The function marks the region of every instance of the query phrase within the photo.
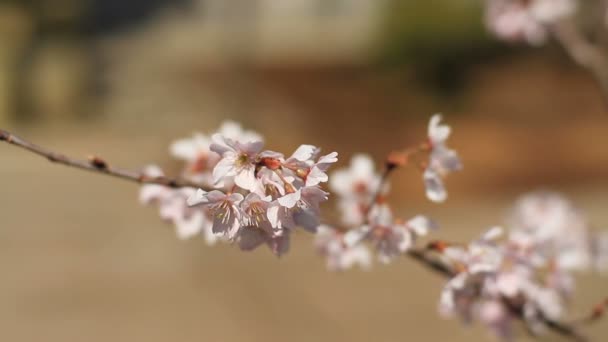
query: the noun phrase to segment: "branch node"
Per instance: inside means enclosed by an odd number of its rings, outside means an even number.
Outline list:
[[[108,165],[106,161],[97,156],[89,156],[88,158],[91,165],[97,169],[102,170],[106,170],[108,169]]]

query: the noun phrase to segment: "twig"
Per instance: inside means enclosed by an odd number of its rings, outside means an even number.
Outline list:
[[[415,249],[410,249],[407,253],[408,257],[431,270],[443,276],[448,277],[452,277],[456,275],[456,272],[449,267],[443,263],[437,260],[430,258],[427,252],[423,250]]]
[[[571,19],[565,19],[551,26],[554,36],[574,61],[589,71],[594,77],[599,86],[604,100],[608,107],[608,56],[605,51],[588,40],[581,31]]]
[[[150,177],[141,172],[125,170],[110,166],[106,161],[98,157],[91,157],[87,160],[79,160],[70,158],[60,153],[54,152],[25,140],[4,130],[0,129],[0,140],[21,148],[35,154],[45,158],[51,162],[60,164],[71,167],[96,173],[108,175],[141,184],[155,184],[162,185],[173,188],[179,188],[188,187],[205,189],[206,187],[201,184],[184,179],[164,177],[165,176],[155,177]]]

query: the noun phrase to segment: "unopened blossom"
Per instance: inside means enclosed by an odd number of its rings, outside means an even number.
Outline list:
[[[244,198],[242,194],[238,193],[232,193],[226,194],[218,190],[214,190],[209,192],[199,189],[196,193],[188,198],[187,202],[189,206],[201,206],[207,209],[213,220],[212,231],[216,234],[222,234],[231,239],[235,237],[240,227],[241,212],[238,205]]]
[[[557,22],[562,19],[572,15],[577,10],[578,0],[486,0],[486,14],[485,18],[486,24],[491,31],[500,38],[509,41],[524,41],[532,45],[539,45],[546,41],[549,31],[549,26]]]
[[[448,173],[461,170],[462,165],[458,156],[455,151],[447,147],[446,142],[450,135],[451,129],[449,126],[440,124],[441,120],[441,115],[437,114],[430,119],[428,130],[428,134],[430,149],[430,154],[428,164],[425,169],[423,175],[426,191],[427,198],[434,202],[444,202],[447,198],[447,193],[443,183],[443,179]]]
[[[318,229],[315,239],[315,246],[317,250],[327,261],[327,268],[331,271],[343,271],[351,268],[355,266],[359,266],[364,269],[369,269],[371,262],[371,255],[368,248],[364,244],[351,245],[347,244],[344,240],[345,233],[338,231],[331,227],[322,224]]]

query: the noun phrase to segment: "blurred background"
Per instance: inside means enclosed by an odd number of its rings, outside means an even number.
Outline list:
[[[466,169],[447,180],[451,199],[444,205],[427,204],[417,170],[401,170],[394,179],[392,199],[403,217],[426,213],[443,223],[439,236],[458,241],[466,241],[491,225],[502,223],[507,209],[520,192],[549,187],[567,193],[599,228],[608,228],[608,112],[591,76],[573,64],[556,45],[535,49],[499,44],[483,28],[481,0],[28,0],[0,1],[0,125],[38,143],[73,156],[100,155],[115,164],[133,168],[155,162],[177,172],[179,166],[167,156],[169,142],[196,131],[211,132],[225,119],[234,119],[263,134],[271,149],[288,152],[303,142],[340,152],[342,166],[354,152],[370,152],[380,163],[386,152],[424,139],[429,115],[440,111],[454,128],[452,144],[461,154]],[[279,261],[263,248],[248,255],[226,245],[209,247],[201,240],[178,241],[152,208],[140,208],[135,185],[52,165],[8,146],[0,146],[0,263],[4,275],[0,285],[0,339],[10,341],[336,341],[483,341],[491,339],[482,328],[464,329],[459,322],[441,320],[435,310],[443,280],[405,260],[367,272],[329,273],[311,248],[311,236],[297,234],[291,253]],[[608,291],[608,278],[581,274],[573,312],[584,312]],[[608,332],[607,322],[590,328],[590,335],[601,342]]]

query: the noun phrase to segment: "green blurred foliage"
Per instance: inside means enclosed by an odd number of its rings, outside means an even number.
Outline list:
[[[431,87],[445,95],[457,94],[462,88],[470,68],[481,63],[487,62],[509,53],[518,51],[498,42],[489,35],[484,27],[482,1],[466,0],[437,0],[415,1],[394,0],[388,5],[378,58],[379,65],[393,69],[413,70],[421,83]]]

